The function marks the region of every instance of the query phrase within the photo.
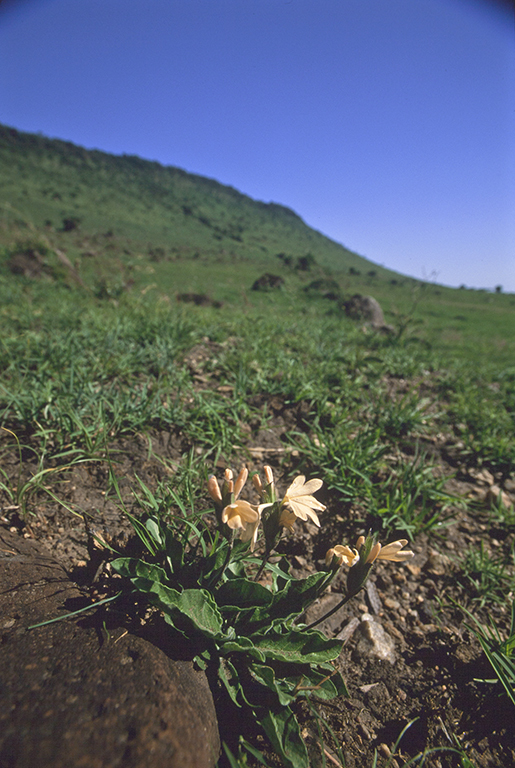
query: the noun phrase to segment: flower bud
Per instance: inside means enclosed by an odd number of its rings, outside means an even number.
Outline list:
[[[252,478],[252,482],[254,486],[255,489],[260,496],[262,496],[263,491],[263,487],[262,483],[258,474],[254,474]]]
[[[210,475],[208,479],[208,492],[213,501],[218,502],[222,502],[222,497],[217,479],[214,475]]]
[[[268,465],[264,465],[264,473],[266,481],[268,485],[273,483],[274,481],[272,468]]]
[[[243,467],[240,472],[238,476],[234,485],[234,495],[236,500],[239,497],[240,493],[246,482],[248,475],[248,471],[246,467]]]

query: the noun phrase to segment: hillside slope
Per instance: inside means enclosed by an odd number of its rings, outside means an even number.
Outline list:
[[[260,202],[216,181],[132,156],[116,156],[95,150],[87,150],[69,143],[0,126],[0,204],[3,217],[27,219],[36,226],[62,227],[64,220],[79,223],[82,231],[90,233],[109,230],[116,236],[171,249],[182,255],[198,253],[202,256],[229,256],[248,259],[274,257],[281,253],[297,258],[311,254],[320,265],[339,271],[354,269],[366,271],[372,268],[379,273],[391,274],[312,229],[293,211],[279,204]]]

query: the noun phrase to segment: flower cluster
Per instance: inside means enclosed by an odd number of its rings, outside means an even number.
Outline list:
[[[383,546],[372,537],[359,536],[354,549],[344,545],[337,545],[327,551],[325,561],[327,567],[335,570],[344,564],[350,568],[347,580],[347,596],[350,597],[356,594],[364,585],[374,563],[378,560],[387,560],[397,562],[403,562],[410,559],[414,556],[413,551],[403,549],[408,542],[405,538],[395,541]]]
[[[296,520],[309,521],[320,527],[317,511],[324,511],[326,507],[312,495],[322,487],[323,483],[319,478],[307,481],[304,475],[297,476],[288,488],[283,498],[278,500],[271,466],[264,466],[265,483],[256,472],[251,480],[260,498],[260,504],[255,505],[238,498],[248,478],[248,470],[243,467],[235,481],[232,470],[226,468],[221,489],[215,475],[210,475],[208,482],[208,491],[214,503],[218,521],[226,535],[231,535],[236,530],[240,530],[240,539],[249,542],[252,551],[257,541],[260,523],[262,523],[265,539],[265,549],[269,554],[277,542],[283,528],[292,531]]]
[[[315,478],[307,481],[303,474],[295,478],[282,498],[278,497],[271,467],[264,466],[264,483],[256,472],[252,478],[253,485],[258,494],[260,503],[254,504],[239,498],[248,478],[248,471],[244,466],[235,480],[232,470],[226,469],[221,487],[214,475],[209,477],[208,490],[214,502],[220,529],[226,538],[232,542],[235,532],[239,530],[240,540],[250,543],[250,548],[253,552],[261,529],[264,537],[264,554],[262,563],[255,578],[259,577],[266,562],[285,528],[292,532],[297,519],[321,526],[317,512],[325,510],[325,506],[312,495],[323,486],[322,480]],[[385,560],[401,563],[410,559],[415,555],[412,551],[404,549],[407,539],[401,539],[382,546],[374,537],[361,535],[354,546],[338,545],[328,549],[325,560],[329,582],[343,564],[349,568],[346,593],[344,603],[362,589],[375,562]]]

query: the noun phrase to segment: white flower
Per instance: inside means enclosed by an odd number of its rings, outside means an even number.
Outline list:
[[[245,528],[241,531],[240,538],[243,541],[250,541],[250,551],[254,551],[258,536],[259,527],[261,520],[261,514],[263,509],[272,505],[269,504],[263,504],[253,509],[257,509],[258,516],[254,522],[248,522]]]
[[[294,515],[302,520],[307,521],[309,517],[317,526],[321,526],[315,510],[322,511],[327,508],[311,495],[311,494],[320,489],[323,484],[322,480],[316,478],[306,482],[304,476],[300,474],[292,483],[287,490],[282,502],[282,504],[288,507],[292,511]]]

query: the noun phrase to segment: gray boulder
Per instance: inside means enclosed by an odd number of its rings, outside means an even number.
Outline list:
[[[347,315],[351,318],[356,320],[363,321],[376,330],[388,332],[393,332],[393,327],[385,323],[383,312],[377,300],[370,296],[364,296],[360,294],[356,294],[349,299],[343,301],[341,305]]]

